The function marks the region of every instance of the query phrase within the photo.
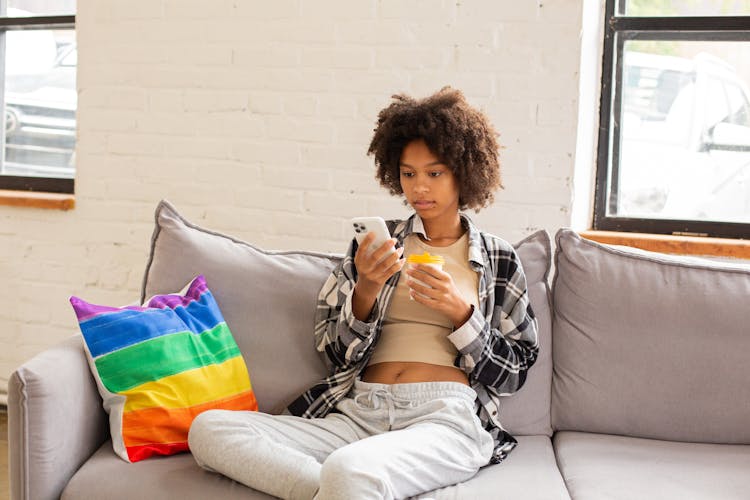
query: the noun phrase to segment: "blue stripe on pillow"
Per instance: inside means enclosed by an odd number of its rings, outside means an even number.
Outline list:
[[[199,300],[191,302],[187,307],[179,306],[174,309],[152,309],[145,312],[124,309],[115,312],[102,314],[80,323],[80,328],[93,358],[161,336],[188,331],[198,334],[214,328],[225,321],[210,291],[202,294]]]

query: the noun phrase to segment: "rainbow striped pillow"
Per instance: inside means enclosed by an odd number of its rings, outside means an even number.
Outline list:
[[[110,430],[115,452],[127,462],[136,462],[154,455],[168,455],[188,450],[187,435],[193,419],[207,409],[257,410],[257,404],[250,382],[246,366],[236,343],[202,275],[192,281],[184,295],[158,295],[151,298],[145,306],[110,307],[90,304],[76,297],[70,298],[82,332],[90,366],[110,419]]]

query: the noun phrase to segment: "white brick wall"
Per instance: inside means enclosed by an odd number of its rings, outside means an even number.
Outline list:
[[[101,303],[124,304],[137,300],[152,230],[153,210],[160,198],[168,198],[192,221],[269,248],[343,251],[348,237],[345,220],[354,215],[404,216],[406,209],[376,184],[372,162],[365,154],[378,110],[388,104],[390,94],[403,91],[422,97],[449,83],[463,89],[470,101],[486,110],[501,133],[506,190],[498,194],[496,204],[475,217],[484,228],[514,241],[541,227],[552,232],[569,221],[575,139],[582,0],[280,0],[272,2],[256,0],[78,0],[79,92],[76,209],[66,212],[0,206],[0,301],[0,402],[9,373],[31,355],[77,331],[67,299],[72,293]]]

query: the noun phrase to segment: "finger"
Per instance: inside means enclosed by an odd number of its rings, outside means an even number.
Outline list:
[[[372,272],[375,267],[375,262],[370,260],[363,250],[360,254],[359,250],[355,256],[354,263],[357,270],[360,274],[368,274]]]
[[[387,269],[397,262],[401,260],[406,260],[401,258],[403,251],[403,247],[396,249],[396,251],[390,254],[388,254],[377,264],[383,267],[383,269]]]
[[[382,260],[387,254],[391,252],[394,247],[396,243],[395,239],[391,238],[385,242],[377,249],[373,253],[371,257],[378,261]]]
[[[431,266],[423,264],[417,264],[417,269],[422,272],[431,276],[439,280],[443,280],[449,278],[450,276],[448,273],[441,269]]]
[[[441,285],[441,281],[431,274],[429,271],[434,271],[434,269],[427,267],[422,268],[420,267],[414,272],[410,273],[410,276],[414,279],[418,280],[433,288],[437,287]]]
[[[368,249],[374,238],[375,240],[375,235],[372,233],[367,233],[362,241],[357,248],[357,251],[354,255],[354,262],[357,263],[364,262],[369,254]],[[358,268],[361,266],[357,266]]]
[[[386,269],[386,279],[389,278],[398,272],[402,269],[406,261],[405,259],[399,259]]]
[[[377,265],[377,273],[386,279],[402,269],[406,261],[404,258],[400,258],[396,253],[387,257],[381,261]]]
[[[362,276],[364,276],[371,280],[380,280],[380,276],[383,272],[383,269],[378,262],[377,262],[368,255],[361,255],[356,257],[354,263],[358,273]]]
[[[436,289],[419,283],[413,279],[409,279],[407,282],[407,286],[410,288],[410,292],[412,291],[418,294],[424,295],[432,299]]]
[[[374,232],[368,232],[359,245],[355,255],[355,260],[358,257],[367,257],[368,253],[368,249],[370,245],[374,240],[376,236]]]
[[[396,252],[387,256],[381,260],[376,262],[375,259],[370,259],[368,262],[370,266],[370,272],[375,276],[384,281],[394,274],[396,272],[400,271],[406,262],[404,258],[399,258],[399,254]]]
[[[424,295],[420,295],[417,291],[411,290],[409,292],[411,298],[415,301],[419,303],[429,307],[433,307],[435,303],[434,300]]]

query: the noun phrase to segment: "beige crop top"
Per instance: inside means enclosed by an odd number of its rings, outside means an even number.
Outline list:
[[[421,362],[439,365],[453,366],[458,350],[447,337],[454,329],[452,322],[443,314],[413,300],[410,300],[406,274],[402,272],[386,313],[380,337],[370,360],[369,364],[391,361],[412,362]],[[445,263],[443,270],[450,274],[465,300],[476,307],[478,306],[478,274],[471,269],[468,260],[468,232],[452,244],[445,247],[433,247],[421,241],[417,234],[411,234],[404,239],[404,257],[414,253],[422,254],[426,251],[444,257]]]

